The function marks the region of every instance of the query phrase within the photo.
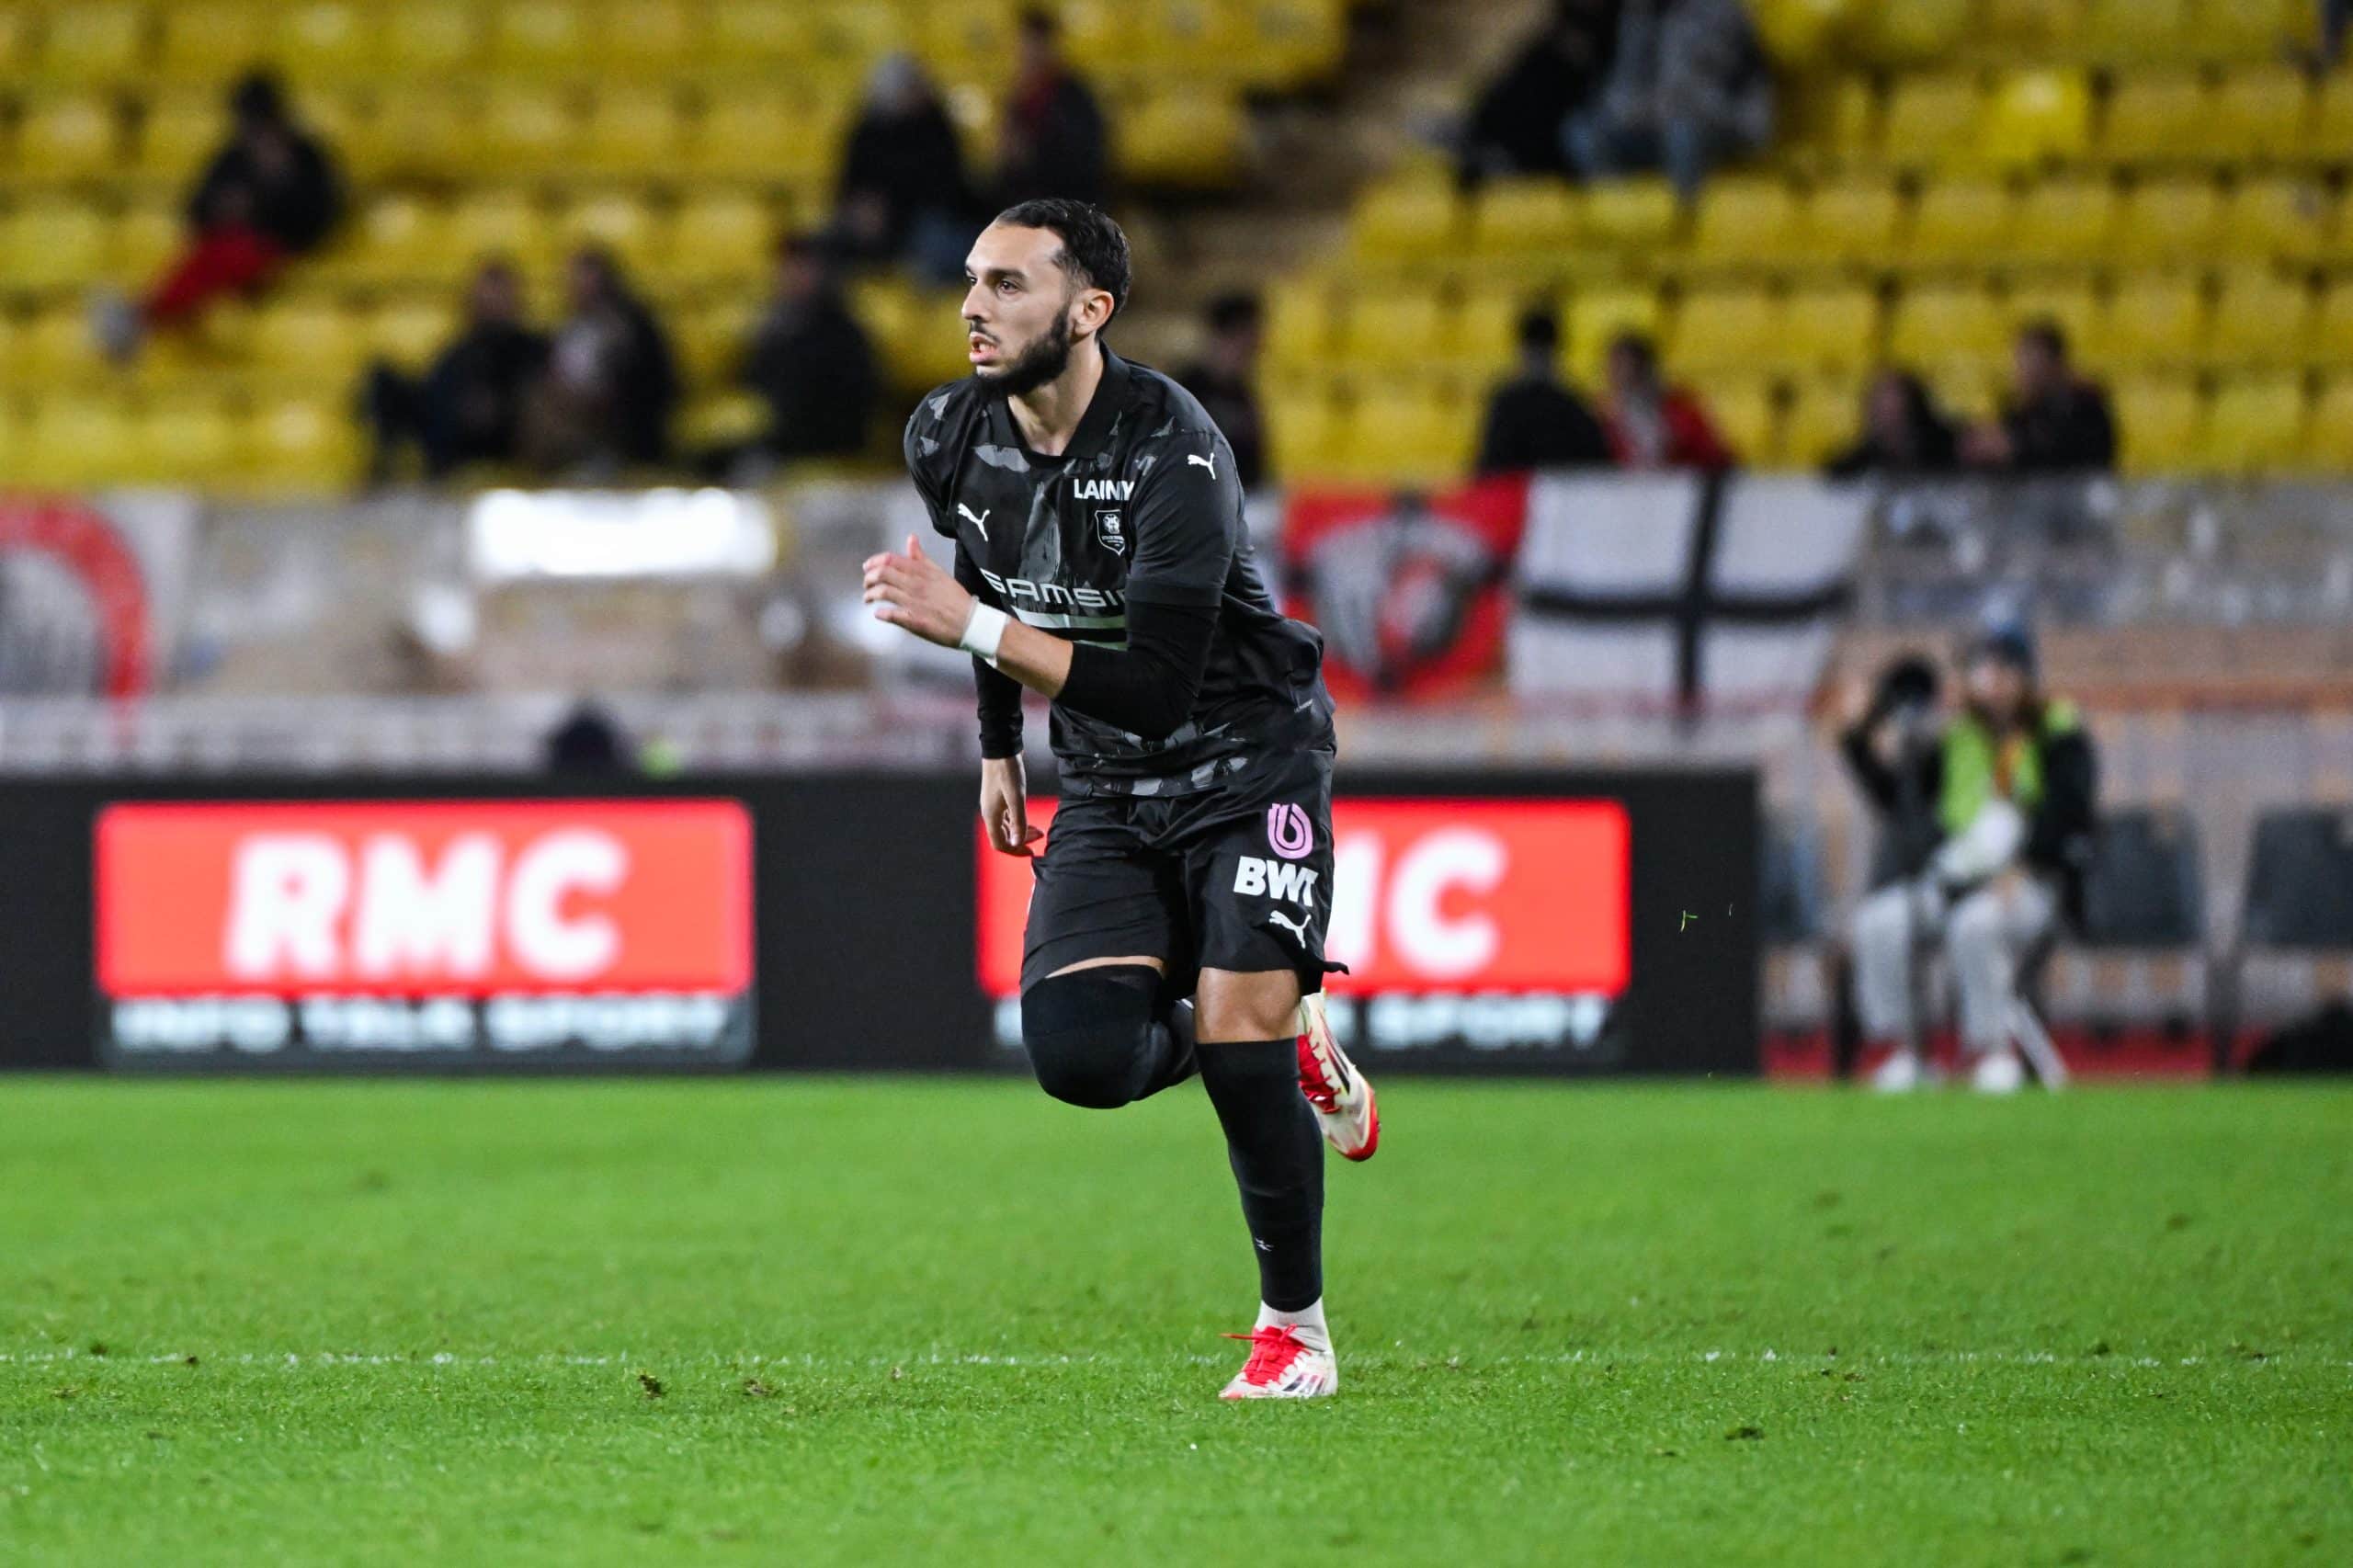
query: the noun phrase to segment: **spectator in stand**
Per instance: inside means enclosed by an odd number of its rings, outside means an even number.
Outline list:
[[[2117,437],[2106,390],[2074,370],[2064,333],[2057,324],[2045,321],[2024,327],[2014,345],[2014,390],[1997,422],[1972,429],[1965,439],[1962,456],[1974,467],[2015,473],[2039,473],[2111,471],[2117,457]]]
[[[1495,390],[1487,407],[1475,469],[1479,476],[1543,468],[1569,468],[1606,465],[1613,460],[1610,439],[1587,403],[1560,378],[1557,367],[1559,325],[1552,311],[1538,308],[1523,314],[1518,328],[1518,365],[1516,373]]]
[[[1615,53],[1623,0],[1555,0],[1550,17],[1497,78],[1482,90],[1465,131],[1460,174],[1466,186],[1490,176],[1568,173],[1561,130],[1566,120],[1584,108],[1606,78]]]
[[[1639,333],[1625,333],[1611,343],[1607,360],[1610,399],[1604,424],[1612,457],[1620,467],[1631,470],[1691,469],[1712,472],[1730,468],[1738,460],[1695,395],[1663,380],[1653,344]]]
[[[1914,476],[1950,472],[1959,467],[1959,437],[1954,426],[1940,415],[1927,386],[1914,373],[1886,369],[1874,377],[1863,399],[1861,433],[1856,442],[1827,463],[1826,472],[1832,478],[1854,478],[1878,474]]]
[[[467,290],[465,324],[419,381],[380,361],[369,370],[365,403],[376,446],[370,472],[380,483],[394,477],[402,448],[412,438],[420,447],[426,478],[439,479],[471,462],[511,462],[518,457],[525,403],[548,361],[549,339],[524,321],[522,281],[511,263],[494,258],[481,265]]]
[[[576,251],[567,267],[568,313],[553,335],[546,368],[529,401],[525,425],[526,457],[543,472],[598,481],[611,480],[624,466],[661,462],[668,450],[668,423],[679,392],[669,342],[648,308],[630,290],[610,256],[598,247]]]
[[[869,78],[864,105],[847,143],[836,195],[834,242],[846,260],[907,262],[930,281],[960,278],[964,256],[977,226],[960,141],[935,85],[912,55],[898,52],[881,61]]]
[[[226,292],[252,293],[277,275],[290,259],[316,248],[341,213],[342,199],[335,169],[324,147],[292,119],[276,77],[258,71],[241,79],[228,98],[233,125],[230,140],[210,163],[188,205],[189,241],[139,304],[112,294],[97,301],[93,325],[103,349],[118,361],[131,358],[147,331],[188,326],[210,302]]]
[[[1568,120],[1562,131],[1570,166],[1589,179],[1664,169],[1685,201],[1694,199],[1712,166],[1757,151],[1770,140],[1774,119],[1774,88],[1770,69],[1743,0],[1627,0],[1615,61],[1598,102]]]
[[[2346,40],[2349,32],[2353,32],[2353,0],[2319,0],[2317,46],[2306,56],[2305,66],[2316,79],[2326,76],[2344,56]]]
[[[854,455],[866,448],[879,386],[875,358],[868,336],[845,301],[828,255],[814,236],[790,235],[779,244],[772,299],[748,346],[741,374],[742,383],[768,404],[772,423],[760,449],[773,460]]]
[[[1176,379],[1200,402],[1233,450],[1237,475],[1245,491],[1256,491],[1267,482],[1267,444],[1263,419],[1256,393],[1256,364],[1263,338],[1261,308],[1256,298],[1247,294],[1232,292],[1211,301],[1205,314],[1206,337],[1199,357]]]
[[[1022,12],[1018,26],[1018,56],[1015,80],[1003,119],[997,172],[1001,207],[1037,198],[1065,198],[1102,204],[1108,187],[1108,129],[1093,91],[1069,68],[1060,51],[1058,21],[1050,10],[1033,6]]]

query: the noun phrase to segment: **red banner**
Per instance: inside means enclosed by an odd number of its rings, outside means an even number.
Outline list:
[[[425,996],[746,991],[752,976],[751,820],[738,802],[678,801],[116,803],[100,812],[96,829],[97,967],[100,989],[110,997],[317,994]]]
[[[1496,677],[1501,665],[1509,573],[1526,523],[1528,482],[1518,476],[1424,496],[1307,490],[1290,495],[1282,531],[1288,613],[1319,626],[1326,641],[1325,678],[1340,698],[1377,695],[1420,699],[1451,697]]]
[[[1631,834],[1629,813],[1618,801],[1392,799],[1338,800],[1334,808],[1335,882],[1326,946],[1327,956],[1351,970],[1331,983],[1336,993],[1554,993],[1616,996],[1625,990],[1631,972]],[[976,828],[979,887],[979,974],[983,990],[1000,998],[1017,994],[1032,870],[1025,859],[995,853]],[[1029,821],[1051,833],[1053,801],[1032,800]]]

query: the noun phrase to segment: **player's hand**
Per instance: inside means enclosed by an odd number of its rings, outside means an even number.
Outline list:
[[[974,599],[949,573],[926,555],[915,536],[908,535],[904,554],[885,553],[868,558],[863,568],[863,598],[878,619],[898,626],[928,642],[949,648],[959,645],[975,607]]]
[[[1026,814],[1026,769],[1021,756],[983,759],[980,812],[991,847],[1001,853],[1028,858],[1035,854],[1029,846],[1044,837],[1043,831],[1028,824]]]

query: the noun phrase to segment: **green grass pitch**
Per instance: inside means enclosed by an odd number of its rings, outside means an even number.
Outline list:
[[[1256,1292],[1220,1142],[1196,1087],[1110,1116],[1060,1108],[1017,1082],[177,1083],[0,1080],[0,1562],[2353,1562],[2353,1092],[2325,1086],[2084,1091],[2062,1096],[1883,1098],[1753,1086],[1390,1083],[1380,1159],[1330,1169],[1329,1295],[1344,1387],[1321,1405],[1220,1405]]]

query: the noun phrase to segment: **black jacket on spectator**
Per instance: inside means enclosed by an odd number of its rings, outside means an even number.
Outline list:
[[[1031,93],[1017,97],[1008,107],[1007,130],[1017,135],[1018,153],[1003,160],[999,168],[1000,204],[1008,206],[1031,199],[1056,197],[1102,203],[1107,194],[1108,128],[1097,100],[1082,80],[1064,72]]]
[[[870,112],[857,122],[847,145],[837,189],[837,209],[860,195],[880,196],[887,211],[886,245],[893,254],[904,244],[913,218],[926,210],[965,212],[972,206],[962,162],[961,143],[943,107],[934,98],[915,112],[900,117]]]
[[[1548,376],[1521,376],[1503,384],[1495,392],[1487,409],[1475,470],[1479,475],[1546,468],[1567,468],[1605,465],[1612,460],[1607,433],[1590,407],[1574,392]]]
[[[249,193],[251,226],[292,254],[313,249],[334,226],[341,211],[342,197],[334,165],[321,144],[308,134],[288,130],[292,151],[290,166],[279,175],[269,175],[243,145],[233,141],[210,162],[188,204],[188,220],[199,231],[218,223],[227,192],[241,187]]]
[[[1951,425],[1931,415],[1914,424],[1911,450],[1894,450],[1868,430],[1856,443],[1834,457],[1826,465],[1826,473],[1833,478],[1857,478],[1874,474],[1925,475],[1954,472],[1960,466],[1958,434]]]
[[[1175,379],[1199,400],[1231,446],[1240,483],[1245,491],[1256,490],[1267,481],[1267,441],[1263,418],[1253,389],[1247,381],[1225,377],[1206,364],[1195,364]]]
[[[1562,140],[1563,121],[1585,104],[1607,76],[1615,50],[1619,20],[1615,6],[1600,8],[1573,51],[1566,49],[1550,28],[1529,41],[1477,98],[1465,133],[1464,176],[1472,179],[1492,173],[1567,173]]]
[[[433,364],[416,392],[416,423],[428,476],[438,477],[470,461],[508,461],[517,456],[523,402],[546,362],[550,344],[546,335],[517,324],[496,324],[473,326],[449,346]]]
[[[773,418],[766,448],[783,457],[855,454],[866,448],[878,387],[875,361],[868,337],[837,290],[827,287],[800,302],[779,302],[757,327],[746,354],[741,381],[767,403]]]
[[[2117,456],[2117,437],[2106,392],[2094,383],[2077,381],[2032,403],[2014,404],[2004,411],[2002,421],[2011,444],[2010,470],[2023,472],[2112,470]]]

